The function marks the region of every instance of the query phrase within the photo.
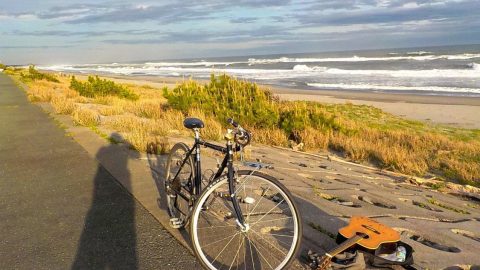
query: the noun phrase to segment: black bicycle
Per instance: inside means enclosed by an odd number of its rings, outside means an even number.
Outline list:
[[[182,228],[189,224],[194,251],[204,267],[208,269],[284,269],[292,262],[300,246],[302,231],[302,224],[300,214],[291,194],[277,179],[258,171],[264,166],[260,163],[249,163],[253,170],[234,170],[234,152],[240,151],[251,142],[251,134],[231,119],[227,120],[234,126],[225,133],[226,147],[209,143],[200,139],[200,129],[205,126],[199,118],[187,118],[184,122],[185,127],[193,130],[195,134],[195,143],[190,149],[185,143],[178,143],[173,146],[167,162],[165,184],[168,208],[171,219],[171,227]],[[209,180],[202,178],[200,152],[202,146],[221,152],[225,156],[218,169]]]

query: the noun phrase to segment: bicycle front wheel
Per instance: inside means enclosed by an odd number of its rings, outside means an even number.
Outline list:
[[[191,226],[191,234],[194,250],[204,267],[211,269],[284,269],[292,262],[299,248],[302,232],[302,224],[298,209],[289,191],[275,178],[258,172],[248,171],[237,171],[235,179],[235,190],[233,198],[238,200],[246,225],[242,226],[238,223],[232,203],[232,197],[229,192],[227,176],[223,176],[211,183],[199,197],[192,213]]]

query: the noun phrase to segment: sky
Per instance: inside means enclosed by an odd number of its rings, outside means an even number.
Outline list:
[[[0,0],[0,61],[9,64],[55,64],[102,63],[223,56],[308,52],[430,46],[480,43],[480,0],[308,0],[300,1],[278,0],[198,0],[194,1],[110,0]]]

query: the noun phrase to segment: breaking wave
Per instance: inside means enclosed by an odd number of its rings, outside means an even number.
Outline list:
[[[480,94],[480,88],[466,88],[454,87],[432,86],[416,86],[384,85],[362,84],[335,84],[313,83],[307,83],[307,85],[321,89],[330,90],[342,89],[345,90],[363,90],[396,91],[419,91],[442,92],[469,93]]]

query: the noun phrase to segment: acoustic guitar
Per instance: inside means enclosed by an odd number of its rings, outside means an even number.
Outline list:
[[[377,249],[381,244],[398,242],[400,239],[400,235],[398,232],[387,226],[365,217],[353,216],[350,221],[348,226],[344,227],[339,230],[339,234],[348,239],[335,248],[329,251],[323,256],[317,259],[317,270],[324,270],[329,266],[333,257],[354,245],[357,244],[365,248],[373,250]]]

